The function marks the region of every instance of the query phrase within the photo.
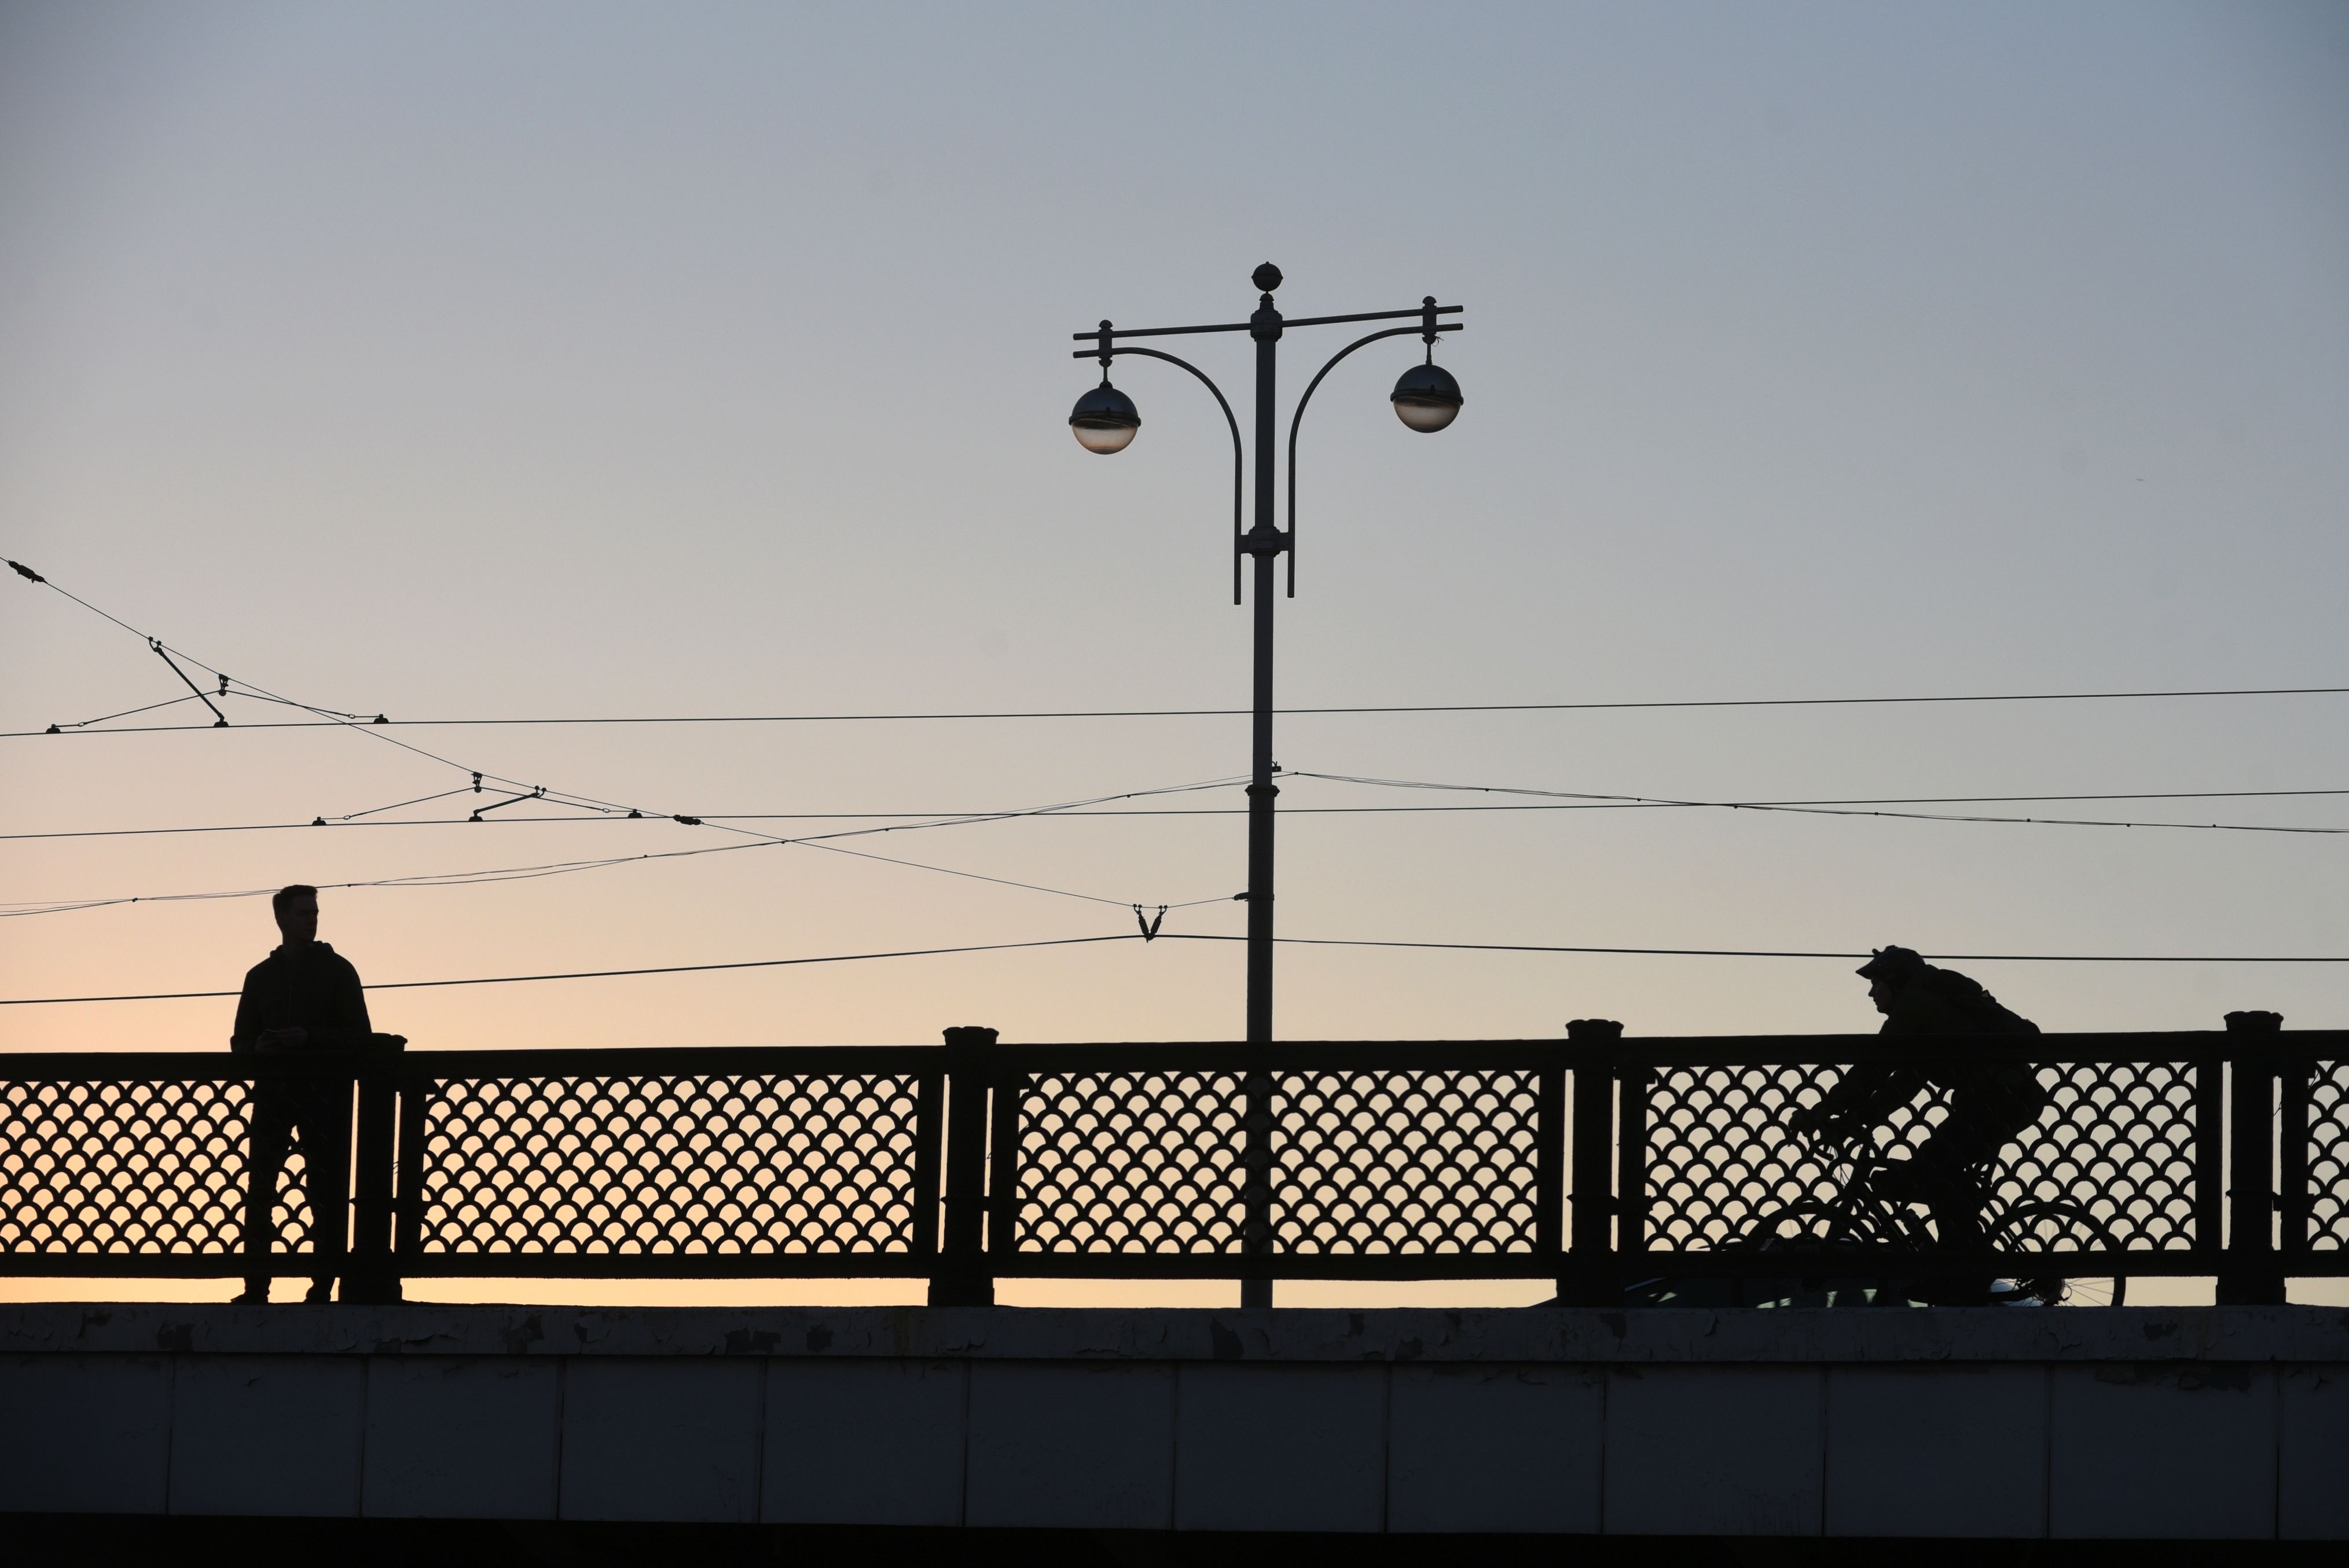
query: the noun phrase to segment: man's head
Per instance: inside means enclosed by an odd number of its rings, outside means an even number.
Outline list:
[[[1893,998],[1921,974],[1926,966],[1920,954],[1894,944],[1874,951],[1868,962],[1855,972],[1870,982],[1870,1000],[1880,1013],[1889,1014]]]
[[[319,914],[316,888],[307,884],[293,884],[282,888],[273,895],[273,912],[285,943],[290,946],[300,946],[316,940]]]

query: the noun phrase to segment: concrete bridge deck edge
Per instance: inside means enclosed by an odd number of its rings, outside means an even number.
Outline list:
[[[781,1308],[579,1309],[525,1306],[269,1307],[90,1303],[0,1305],[0,1511],[1400,1533],[2349,1540],[2349,1311],[2317,1307],[1839,1312]]]

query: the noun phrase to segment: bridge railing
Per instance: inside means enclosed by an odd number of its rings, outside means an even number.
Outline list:
[[[719,1048],[237,1055],[0,1055],[0,1274],[93,1277],[344,1274],[346,1299],[397,1299],[404,1277],[922,1277],[937,1305],[989,1303],[997,1278],[1556,1279],[1561,1300],[1618,1305],[1632,1281],[1882,1275],[1884,1251],[1838,1244],[1835,1210],[1852,1167],[1788,1125],[1857,1066],[1885,1061],[1917,1069],[1925,1084],[1878,1119],[1873,1157],[1898,1162],[1925,1146],[1951,1104],[1934,1082],[2010,1063],[2045,1091],[2038,1114],[1974,1168],[1988,1251],[1902,1255],[1901,1274],[2218,1275],[2223,1301],[2281,1300],[2285,1275],[2349,1274],[2349,1032],[2281,1031],[2269,1015],[2231,1015],[2228,1031],[1888,1041],[1872,1035],[1633,1039],[1589,1024],[1564,1040],[1019,1046],[957,1029],[942,1047]],[[296,1123],[264,1226],[251,1200],[257,1125]],[[348,1184],[309,1179],[310,1154],[347,1162]],[[1930,1247],[1922,1218],[1900,1222]]]

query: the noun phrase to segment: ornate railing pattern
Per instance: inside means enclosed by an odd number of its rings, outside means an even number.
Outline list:
[[[2304,1150],[2307,1244],[2312,1250],[2338,1253],[2349,1252],[2349,1059],[2335,1058],[2314,1061],[2309,1078],[2306,1127],[2301,1146]]]
[[[1595,1026],[1564,1040],[1018,1047],[965,1030],[947,1047],[365,1053],[347,1057],[0,1056],[0,1273],[67,1275],[308,1274],[318,1256],[297,1151],[278,1191],[279,1243],[254,1256],[243,1223],[255,1107],[274,1094],[348,1116],[351,1186],[346,1295],[396,1294],[401,1276],[927,1276],[937,1302],[991,1301],[994,1277],[1557,1278],[1564,1299],[1620,1302],[1626,1282],[1660,1274],[1742,1278],[1788,1266],[1755,1251],[1764,1238],[1815,1235],[1853,1168],[1787,1126],[1857,1064],[1894,1060],[1920,1069],[1925,1087],[1878,1119],[1874,1151],[1896,1162],[1929,1146],[1953,1102],[1935,1083],[2001,1060],[2036,1074],[2046,1107],[1980,1167],[1992,1264],[2004,1271],[2220,1275],[2223,1299],[2272,1299],[2285,1274],[2349,1274],[2349,1033],[2231,1031],[1902,1042],[1866,1036],[1630,1040]],[[1985,1258],[1921,1251],[1900,1265],[1921,1274],[1982,1268]],[[1843,1258],[1806,1254],[1806,1273],[1884,1272],[1886,1257]],[[1899,1221],[1930,1250],[1926,1210]]]
[[[1024,1254],[1243,1256],[1248,1249],[1248,1104],[1252,1088],[1265,1102],[1269,1138],[1263,1228],[1273,1254],[1332,1258],[1528,1253],[1536,1248],[1541,1130],[1537,1074],[1528,1069],[1333,1069],[1253,1074],[1238,1068],[1224,1070],[1046,1071],[1024,1075],[1017,1092],[1013,1251]]]
[[[300,1066],[144,1055],[0,1058],[0,1267],[16,1274],[237,1274],[243,1268],[252,1123],[258,1099],[316,1092],[316,1076]],[[295,1264],[311,1256],[315,1225],[306,1200],[305,1152],[297,1139],[279,1171],[273,1201],[276,1233],[270,1258]],[[336,1075],[327,1090],[348,1107],[348,1075]]]
[[[1530,1068],[1464,1068],[1411,1071],[1340,1070],[1280,1075],[1276,1083],[1272,1222],[1275,1249],[1299,1256],[1492,1256],[1532,1253],[1537,1245],[1542,1138],[1539,1072]]]
[[[2104,1061],[2038,1067],[2035,1075],[2049,1101],[2034,1121],[2006,1144],[1982,1174],[1985,1223],[1995,1233],[2005,1217],[2067,1204],[2093,1218],[2096,1244],[2138,1252],[2195,1248],[2196,1069],[2191,1063]],[[1649,1091],[1645,1172],[1648,1249],[1661,1252],[1713,1250],[1772,1230],[1774,1219],[1796,1220],[1836,1196],[1839,1161],[1786,1125],[1795,1110],[1818,1103],[1843,1076],[1841,1067],[1811,1063],[1666,1066],[1656,1070]],[[1886,1113],[1871,1137],[1879,1158],[1913,1156],[1949,1114],[1950,1095],[1930,1085]]]
[[[1032,1073],[1009,1093],[1016,1097],[1013,1251],[1082,1254],[1237,1254],[1243,1248],[1245,1226],[1245,1073],[1237,1071],[1102,1071],[1077,1069]]]
[[[920,1081],[914,1073],[797,1073],[758,1072],[442,1078],[425,1101],[416,1227],[420,1254],[481,1257],[909,1254],[917,1248],[916,1171],[920,1140]]]

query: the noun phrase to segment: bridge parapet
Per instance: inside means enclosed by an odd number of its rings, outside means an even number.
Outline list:
[[[2349,1540],[2349,1311],[2313,1307],[1878,1310],[1413,1310],[636,1309],[404,1305],[299,1308],[42,1303],[0,1309],[0,1511],[1335,1532]]]
[[[2227,1304],[2282,1303],[2287,1277],[2349,1274],[2349,1031],[2281,1031],[2275,1015],[2236,1013],[2224,1031],[1900,1039],[1826,1036],[1628,1039],[1590,1019],[1568,1040],[1007,1045],[968,1029],[946,1047],[0,1057],[0,1274],[102,1277],[341,1276],[346,1299],[397,1301],[405,1280],[432,1277],[919,1278],[936,1307],[988,1305],[997,1278],[1556,1279],[1561,1301],[1593,1306],[1824,1305],[1830,1296],[1954,1301],[1992,1270],[2036,1288],[2118,1299],[2132,1275],[2213,1275]]]

